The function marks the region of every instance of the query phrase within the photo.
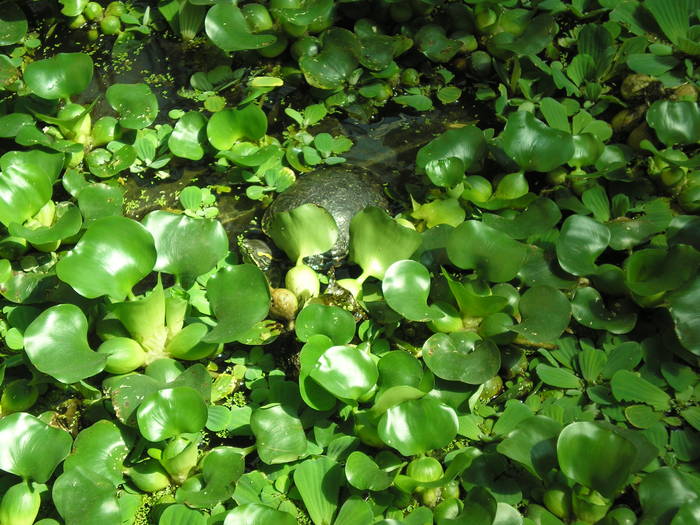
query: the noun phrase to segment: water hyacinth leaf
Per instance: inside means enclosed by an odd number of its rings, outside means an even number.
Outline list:
[[[148,85],[144,84],[117,84],[110,85],[106,92],[106,99],[114,110],[118,112],[120,116],[119,121],[120,126],[129,129],[142,129],[152,124],[157,116],[159,107],[157,99]]]
[[[697,102],[685,101],[678,101],[660,100],[654,102],[646,113],[647,122],[655,131],[659,140],[668,146],[691,144],[700,141],[700,106]]]
[[[560,423],[548,417],[541,415],[536,415],[521,421],[518,425],[497,447],[498,452],[519,463],[534,475],[541,478],[557,465],[556,439],[562,428]]]
[[[460,159],[456,157],[449,157],[441,159],[436,159],[428,161],[424,168],[427,175],[433,184],[439,187],[452,187],[461,182],[464,177],[465,169],[464,162]]]
[[[115,487],[123,482],[124,461],[127,456],[130,447],[124,434],[111,420],[101,420],[82,430],[76,438],[73,452],[64,462],[64,472],[77,468],[81,468],[92,471],[107,480]]]
[[[637,449],[633,443],[619,434],[594,422],[574,422],[565,427],[560,434],[557,443],[557,454],[561,470],[569,478],[588,488],[595,490],[607,497],[611,497],[624,486],[632,472],[633,463],[637,455]]]
[[[204,150],[203,146],[207,121],[206,117],[199,112],[195,111],[190,111],[181,117],[175,125],[173,131],[168,140],[168,147],[175,156],[192,160],[200,160],[204,155]]]
[[[111,399],[115,414],[119,421],[130,426],[136,426],[136,416],[137,410],[140,404],[146,397],[162,388],[162,383],[154,378],[141,374],[130,374],[123,376],[114,376],[109,378],[104,381],[103,386],[110,394]]]
[[[670,405],[670,398],[668,394],[655,385],[631,371],[627,370],[619,370],[612,377],[610,383],[613,394],[618,401],[628,401],[639,402],[648,404],[658,410],[665,411],[669,409]]]
[[[38,150],[31,150],[26,152],[14,151],[6,152],[0,159],[0,222],[6,226],[13,222],[22,223],[36,214],[51,198],[53,184],[62,170],[63,164],[63,155],[55,153],[48,153]]]
[[[430,291],[430,273],[421,263],[410,260],[402,260],[394,263],[386,270],[382,284],[382,292],[387,303],[392,309],[411,321],[426,321],[442,317],[442,313],[436,306],[427,306],[427,301]]]
[[[135,148],[129,144],[125,144],[116,151],[112,152],[102,148],[96,148],[89,152],[85,158],[90,171],[94,176],[102,178],[111,178],[130,167],[134,163],[137,158],[137,152]]]
[[[556,242],[556,252],[559,263],[564,270],[574,275],[581,276],[595,273],[597,267],[595,263],[596,259],[607,247],[610,240],[610,231],[606,226],[589,217],[581,215],[572,215],[565,220],[561,227],[560,234]]]
[[[221,223],[214,219],[195,218],[182,214],[176,214],[160,210],[156,210],[148,214],[141,222],[153,237],[158,256],[153,270],[175,275],[182,282],[184,287],[188,288],[195,278],[213,269],[216,265],[228,253],[228,237]]]
[[[558,223],[561,218],[561,211],[554,201],[545,197],[534,201],[516,217],[511,219],[496,214],[484,213],[481,219],[485,224],[502,232],[517,240],[524,240],[531,236],[545,233],[552,229]]]
[[[524,336],[531,341],[539,343],[552,342],[559,338],[569,324],[571,313],[571,307],[568,298],[560,291],[549,286],[534,286],[526,291],[521,297],[518,306],[523,321],[511,329]]]
[[[338,234],[338,228],[335,221],[328,211],[317,205],[308,203],[288,211],[276,213],[272,219],[269,230],[269,235],[278,247],[283,250],[292,261],[297,263],[308,256],[322,253],[332,248],[336,241]]]
[[[51,376],[63,383],[70,384],[95,375],[104,369],[106,357],[95,352],[90,348],[87,338],[88,322],[81,309],[71,304],[61,304],[49,308],[40,314],[25,330],[24,339],[25,350],[31,362],[38,370]]]
[[[507,282],[514,278],[527,257],[527,251],[526,246],[514,240],[506,234],[475,220],[466,221],[451,232],[448,240],[447,251],[450,261],[459,268],[475,270],[479,276],[492,282]]]
[[[691,478],[681,471],[668,466],[664,466],[645,476],[639,485],[638,496],[643,512],[644,521],[653,524],[671,523],[672,518],[681,507],[689,502],[697,501],[697,490]]]
[[[106,295],[116,301],[121,301],[130,293],[133,286],[151,272],[156,261],[157,255],[152,236],[141,224],[125,217],[112,216],[99,219],[90,224],[77,245],[58,262],[56,269],[59,279],[69,284],[77,292],[87,298],[95,298]]]
[[[613,304],[613,310],[606,307],[599,292],[594,287],[584,287],[576,290],[571,303],[571,310],[574,318],[582,325],[592,329],[607,330],[615,334],[624,334],[632,330],[636,324],[637,316],[635,312],[629,309],[626,304],[619,301]]]
[[[419,360],[408,353],[403,351],[396,350],[388,352],[382,355],[378,363],[380,391],[378,395],[392,386],[399,386],[403,385],[415,387],[420,387],[424,374],[423,366]]]
[[[329,347],[319,358],[310,373],[310,377],[329,392],[340,399],[357,400],[370,390],[376,384],[378,377],[378,369],[371,356],[355,347],[347,345]]]
[[[253,410],[250,421],[250,427],[256,439],[257,452],[261,460],[268,465],[291,462],[306,456],[307,442],[301,420],[281,404],[272,404]]]
[[[365,274],[372,276],[378,279],[383,279],[385,272],[394,262],[405,259],[409,259],[421,244],[421,237],[419,233],[396,222],[383,210],[374,206],[369,206],[354,216],[350,223],[350,251],[349,258],[360,266]]]
[[[118,524],[121,520],[121,513],[117,498],[117,491],[110,481],[90,469],[80,466],[65,472],[57,478],[53,485],[52,492],[52,498],[56,508],[64,521],[65,525],[93,525]]]
[[[200,432],[205,426],[207,419],[207,409],[206,404],[200,393],[191,387],[181,386],[172,388],[166,388],[153,393],[146,397],[140,405],[137,412],[137,421],[139,430],[142,436],[150,441],[157,442],[186,433]]]
[[[652,248],[636,251],[627,258],[624,264],[625,278],[625,285],[633,292],[642,296],[649,296],[668,291],[677,289],[694,275],[700,263],[700,252],[687,245],[682,244],[671,246],[668,250],[661,248]]]
[[[299,66],[308,84],[319,89],[336,90],[343,87],[358,64],[358,58],[361,53],[360,43],[355,34],[345,29],[339,28],[332,28],[323,35],[323,49],[315,55],[305,54],[299,58]]]
[[[371,522],[374,516],[370,503],[355,495],[347,499],[341,507],[335,520],[333,525],[364,525]]]
[[[382,491],[388,488],[392,482],[392,478],[384,471],[380,468],[374,460],[362,452],[358,451],[354,451],[348,456],[345,467],[345,474],[348,481],[352,486],[360,490]]]
[[[40,483],[45,483],[51,476],[54,470],[69,454],[72,446],[72,438],[68,432],[50,426],[39,419],[27,413],[18,412],[13,414],[5,415],[0,421],[0,442],[4,443],[0,450],[0,469],[24,478]]]
[[[0,15],[0,46],[8,46],[20,42],[24,37],[28,30],[28,25],[26,17],[24,13],[15,2],[6,2],[3,6],[2,12]]]
[[[263,137],[267,131],[268,122],[267,117],[261,108],[255,104],[249,104],[242,108],[222,110],[216,113],[209,119],[206,130],[208,139],[212,146],[221,151],[229,150],[237,141],[245,139],[256,141]]]
[[[297,316],[295,323],[295,331],[297,336],[300,341],[305,342],[309,341],[312,336],[319,334],[324,335],[330,338],[335,345],[343,345],[349,343],[353,338],[355,331],[355,320],[351,313],[344,309],[336,306],[330,306],[319,304],[309,304],[303,308]]]
[[[245,469],[244,457],[232,447],[220,446],[211,449],[202,460],[199,467],[204,485],[199,491],[195,488],[189,489],[183,485],[178,489],[175,501],[199,508],[210,508],[220,502],[227,499],[234,493],[235,483],[243,473]]]
[[[137,299],[114,304],[111,309],[112,314],[124,326],[131,337],[136,341],[147,351],[162,352],[164,341],[167,335],[167,330],[165,326],[165,318],[166,304],[162,284],[159,278],[155,287],[150,291]]]
[[[205,31],[211,42],[224,51],[229,52],[252,49],[260,49],[273,43],[277,38],[273,35],[252,33],[239,7],[229,3],[217,3],[210,8],[205,19]]]
[[[682,289],[671,294],[667,298],[670,313],[674,323],[675,331],[682,345],[691,352],[696,355],[700,355],[700,314],[697,307],[700,302],[700,277],[696,277]]]
[[[450,334],[438,333],[431,336],[424,344],[422,350],[423,359],[428,367],[437,377],[451,381],[459,381],[469,384],[481,384],[496,375],[501,364],[500,353],[495,345],[487,341],[469,344],[460,337],[460,333]]]
[[[204,339],[205,342],[225,343],[237,340],[256,324],[264,319],[269,311],[270,301],[269,287],[262,271],[252,264],[243,264],[221,269],[207,281],[207,296],[213,312],[219,322]]]
[[[308,406],[316,410],[321,411],[329,410],[333,408],[338,400],[309,376],[314,368],[320,357],[327,349],[333,346],[333,342],[329,337],[320,334],[310,335],[305,345],[302,348],[299,354],[300,369],[299,378],[299,389],[301,397]]]
[[[169,504],[163,511],[159,518],[158,525],[207,525],[207,519],[202,513],[183,504]]]
[[[487,145],[482,130],[475,126],[466,126],[461,128],[449,130],[441,134],[419,150],[416,157],[416,166],[419,173],[424,172],[429,173],[426,166],[433,161],[443,161],[447,160],[451,171],[457,170],[454,162],[448,159],[455,158],[461,161],[463,166],[462,174],[465,171],[473,171],[479,167],[487,151]],[[446,180],[451,180],[451,177]]]
[[[11,223],[8,228],[11,235],[23,238],[35,245],[47,244],[56,242],[75,235],[79,232],[82,225],[82,216],[79,208],[72,204],[63,205],[57,206],[55,223],[50,226],[45,226],[33,229],[28,228],[17,223]]]
[[[238,506],[227,513],[223,525],[267,525],[271,524],[280,525],[296,525],[297,521],[295,517],[289,513],[274,509],[266,505],[255,503],[247,503]]]
[[[457,415],[452,408],[430,397],[405,401],[388,409],[381,417],[377,429],[379,436],[384,443],[396,449],[405,456],[409,456],[444,447],[457,435],[458,425]]]
[[[514,162],[524,171],[548,172],[566,163],[574,153],[574,146],[572,136],[568,133],[555,129],[550,128],[527,111],[519,111],[510,115],[500,139],[502,147]]]
[[[77,95],[85,90],[90,83],[93,75],[93,62],[91,57],[84,53],[59,53],[50,58],[29,63],[25,68],[24,81],[34,94],[42,98],[52,100],[61,98],[66,99],[73,95]]]
[[[344,481],[342,468],[333,460],[324,456],[306,460],[295,467],[293,477],[296,488],[298,489],[310,517],[314,524],[323,525],[331,525],[335,513],[337,509],[339,492]]]

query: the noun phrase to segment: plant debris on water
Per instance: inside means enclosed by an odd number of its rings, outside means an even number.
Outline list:
[[[154,1],[0,0],[0,525],[565,525],[694,525],[700,522],[700,147],[700,3],[696,0],[164,0]]]

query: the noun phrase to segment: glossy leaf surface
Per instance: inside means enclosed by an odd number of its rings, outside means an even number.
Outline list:
[[[260,458],[263,462],[269,465],[294,461],[306,455],[307,442],[300,419],[280,404],[272,404],[254,410],[250,422],[251,429],[256,439],[257,451]]]
[[[24,75],[24,79],[30,89],[38,96],[47,99],[68,98],[85,90],[91,81],[93,73],[93,62],[91,57],[84,53],[59,53],[52,57],[42,60],[38,60],[27,65]]]
[[[138,426],[142,436],[150,441],[157,442],[186,433],[194,433],[203,429],[207,420],[207,410],[205,402],[197,391],[187,386],[178,386],[178,387],[162,389],[146,397],[138,408],[137,417]]]
[[[382,284],[382,289],[385,300],[390,307],[407,319],[414,321],[425,321],[441,317],[442,313],[436,307],[427,305],[427,301],[430,291],[430,274],[423,264],[410,260],[396,261],[386,270]]]
[[[107,89],[106,96],[107,100],[114,110],[120,114],[119,123],[122,127],[129,129],[141,129],[146,127],[153,123],[158,113],[158,101],[156,97],[149,86],[145,84],[113,84]]]

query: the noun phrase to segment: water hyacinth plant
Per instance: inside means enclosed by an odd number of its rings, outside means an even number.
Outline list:
[[[700,522],[700,361],[700,109],[698,105],[700,4],[695,0],[348,0],[141,1],[1,0],[0,5],[0,484],[0,525],[252,525],[303,524],[326,525],[691,525]]]

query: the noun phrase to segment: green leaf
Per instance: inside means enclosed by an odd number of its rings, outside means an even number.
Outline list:
[[[320,357],[325,351],[333,345],[333,341],[325,335],[316,334],[309,337],[299,353],[300,370],[299,377],[299,388],[300,394],[305,403],[312,408],[319,411],[331,410],[336,405],[336,398],[323,388],[309,376],[314,368]]]
[[[422,264],[411,260],[402,260],[394,263],[386,270],[382,284],[382,291],[387,304],[394,310],[407,319],[413,321],[426,321],[442,317],[442,313],[436,306],[427,306],[427,301],[430,291],[430,273]]]
[[[331,339],[334,344],[339,345],[343,345],[349,343],[353,338],[355,331],[355,320],[351,313],[337,306],[328,306],[321,304],[307,304],[296,317],[295,324],[295,332],[299,340],[303,342],[309,341],[312,336],[319,334],[324,335]]]
[[[90,224],[78,243],[74,248],[59,260],[56,269],[59,279],[71,285],[75,291],[87,298],[94,298],[107,295],[116,301],[121,301],[131,290],[133,286],[151,272],[156,261],[156,252],[152,236],[142,225],[128,218],[115,216],[101,218]]]
[[[160,210],[156,210],[148,214],[141,222],[153,237],[158,256],[153,270],[175,275],[182,283],[183,287],[188,288],[195,278],[212,270],[220,260],[224,258],[228,252],[228,238],[226,232],[220,222],[214,219],[195,218],[182,214],[176,214]]]
[[[580,370],[582,375],[587,382],[592,383],[596,381],[606,365],[608,361],[607,355],[603,351],[591,348],[587,348],[578,353],[578,361]]]
[[[666,36],[672,43],[679,44],[682,38],[687,36],[689,28],[689,16],[691,12],[691,3],[684,0],[672,3],[665,2],[662,0],[645,0],[644,6],[653,16],[655,20]]]
[[[539,364],[536,369],[538,375],[544,383],[558,388],[571,389],[581,389],[581,382],[578,377],[568,370],[544,364]]]
[[[252,34],[240,8],[231,3],[217,3],[210,8],[205,19],[205,31],[212,43],[226,52],[253,49],[258,49],[268,46],[276,41],[276,36],[267,34]]]
[[[486,341],[475,344],[463,338],[463,332],[456,332],[452,334],[436,333],[426,340],[422,348],[423,359],[427,366],[436,376],[446,380],[459,381],[470,384],[482,384],[494,376],[498,371],[501,365],[501,357],[497,347],[493,343]]]
[[[137,152],[135,148],[130,145],[126,144],[116,151],[112,153],[105,149],[101,148],[97,148],[90,151],[85,158],[91,173],[96,176],[102,178],[109,178],[114,176],[130,167],[137,160]]]
[[[118,112],[120,116],[119,121],[120,126],[129,129],[142,129],[152,124],[158,114],[158,101],[148,85],[144,84],[122,84],[119,83],[110,85],[106,92],[106,99],[114,110]]]
[[[670,407],[670,398],[668,394],[648,381],[633,372],[626,370],[619,370],[613,376],[610,382],[613,394],[618,401],[629,401],[647,403],[658,410],[667,411]]]
[[[360,490],[384,491],[392,484],[392,478],[376,464],[374,460],[362,452],[358,451],[354,451],[348,456],[345,467],[345,474],[348,481],[352,486]]]
[[[89,0],[59,0],[59,3],[63,5],[63,7],[61,10],[61,14],[70,17],[74,17],[80,15],[83,11]]]
[[[521,297],[518,306],[522,319],[521,323],[511,328],[514,331],[521,334],[531,341],[540,343],[551,342],[559,338],[569,324],[571,313],[571,306],[567,297],[560,291],[549,286],[534,286],[526,291]]]
[[[269,287],[262,271],[252,264],[243,264],[222,268],[207,281],[207,294],[212,310],[219,322],[215,328],[204,338],[204,342],[229,342],[237,340],[256,324],[265,318],[269,310],[270,300]]]
[[[308,84],[317,88],[329,90],[337,90],[343,87],[358,64],[360,45],[356,36],[348,30],[340,28],[332,28],[324,34],[323,47],[320,53],[314,55],[306,54],[299,58],[299,66]]]
[[[609,331],[615,334],[622,334],[630,332],[636,324],[637,316],[627,305],[621,302],[615,302],[613,305],[615,309],[611,310],[606,307],[599,292],[594,287],[584,287],[577,289],[572,300],[571,306],[573,317],[582,325],[589,328]]]
[[[507,218],[496,214],[484,213],[482,216],[483,223],[490,227],[498,230],[517,240],[523,240],[535,235],[540,235],[549,231],[558,223],[561,218],[561,211],[554,201],[545,197],[541,197],[529,204],[526,209],[513,218]]]
[[[51,476],[56,467],[68,456],[72,445],[72,438],[66,431],[51,427],[39,419],[27,413],[20,412],[7,415],[0,419],[0,441],[3,445],[0,449],[0,469],[26,479],[41,483],[45,483]]]
[[[557,451],[560,468],[565,475],[584,486],[597,491],[607,497],[612,497],[615,493],[626,485],[629,477],[633,472],[633,463],[637,455],[637,449],[633,443],[621,435],[595,422],[578,422],[570,424],[562,430],[557,442]]]
[[[416,164],[418,173],[426,171],[426,166],[431,162],[455,158],[461,160],[465,171],[472,171],[480,166],[487,150],[486,142],[482,130],[475,126],[472,125],[446,131],[418,150],[416,157]]]
[[[65,525],[100,525],[121,523],[121,514],[117,498],[117,491],[110,481],[90,469],[79,466],[64,473],[55,480],[52,490],[52,498],[55,506],[64,521]]]
[[[206,117],[199,112],[195,111],[190,111],[181,117],[175,125],[172,133],[168,139],[168,147],[174,156],[196,161],[201,159],[204,155],[205,151],[203,146],[207,121]]]
[[[24,335],[24,344],[27,355],[32,363],[38,370],[51,376],[63,383],[70,384],[95,375],[104,369],[106,357],[95,352],[90,347],[87,340],[88,322],[81,309],[71,304],[62,304],[45,309],[27,328]]]
[[[295,485],[300,494],[311,519],[315,525],[331,525],[335,513],[338,505],[338,495],[344,480],[341,467],[333,460],[324,456],[306,460],[296,466],[293,477]]]
[[[165,504],[167,505],[160,516],[158,523],[158,525],[206,525],[207,521],[206,517],[198,511],[181,504]]]
[[[63,155],[54,153],[48,153],[38,150],[31,150],[26,152],[14,151],[6,152],[0,159],[0,222],[7,226],[11,223],[23,223],[28,219],[34,216],[51,198],[53,185],[61,171],[63,167]]]
[[[60,98],[68,98],[84,91],[90,83],[93,73],[93,61],[89,55],[82,53],[59,53],[50,58],[29,63],[26,67],[23,79],[32,92],[42,98],[52,100]]]
[[[370,503],[358,496],[354,495],[347,499],[339,511],[335,521],[333,525],[364,525],[371,522],[374,516]]]
[[[534,475],[542,478],[557,466],[556,439],[561,430],[561,423],[542,415],[537,415],[521,421],[518,425],[497,447],[498,452],[519,463]]]
[[[697,307],[700,300],[700,275],[687,284],[682,289],[671,294],[667,298],[670,313],[674,323],[675,331],[682,345],[691,352],[696,355],[700,355],[700,313]]]
[[[223,525],[297,525],[295,517],[288,513],[274,509],[265,505],[254,503],[246,503],[235,508],[227,513]]]
[[[659,525],[666,523],[671,523],[671,519],[682,506],[698,499],[696,486],[693,478],[680,471],[668,466],[664,466],[645,476],[638,487],[638,496],[643,512],[644,522]]]
[[[196,486],[190,489],[184,485],[179,488],[176,495],[176,502],[199,508],[209,508],[231,497],[235,488],[235,483],[245,471],[245,464],[243,456],[233,447],[220,446],[210,449],[200,463],[202,487]]]
[[[56,216],[52,225],[33,229],[28,228],[16,223],[11,223],[8,229],[11,235],[23,238],[35,245],[47,244],[56,242],[75,235],[80,231],[82,224],[82,216],[79,209],[71,203],[60,203],[56,208]]]
[[[569,123],[567,110],[565,106],[554,99],[550,97],[544,97],[540,103],[540,108],[549,126],[553,128],[567,133],[571,133],[571,127]]]
[[[73,453],[65,461],[63,467],[65,471],[80,468],[92,471],[107,480],[115,487],[124,482],[123,472],[124,468],[123,464],[129,451],[129,447],[123,433],[111,420],[100,420],[79,433],[75,440]]]
[[[625,278],[625,284],[633,292],[642,296],[650,296],[678,288],[692,277],[700,264],[700,252],[687,245],[672,245],[668,250],[660,248],[652,248],[636,251],[628,257],[624,264]]]
[[[627,58],[627,66],[636,73],[658,77],[671,70],[679,64],[679,60],[673,56],[659,56],[648,53],[632,53]]]
[[[278,247],[286,253],[290,260],[298,264],[303,258],[325,252],[331,249],[337,240],[338,228],[335,221],[329,212],[322,207],[309,203],[287,211],[274,214],[269,229],[269,235]]]
[[[353,346],[345,345],[329,347],[319,358],[310,373],[311,378],[329,392],[342,400],[358,400],[376,384],[378,377],[378,368],[369,354]]]
[[[457,415],[452,408],[435,399],[426,398],[405,401],[388,409],[381,417],[377,429],[379,436],[384,443],[396,449],[405,456],[409,456],[444,447],[457,435],[458,425]]]
[[[257,453],[261,460],[268,465],[291,462],[306,456],[307,442],[301,420],[286,407],[279,404],[271,404],[254,410],[251,416],[250,423],[251,429],[256,439]]]
[[[23,39],[27,32],[28,28],[27,20],[23,10],[14,2],[6,2],[3,6],[2,12],[0,15],[0,46],[6,46],[18,43]]]
[[[561,227],[560,234],[556,242],[556,252],[559,263],[564,270],[574,275],[580,276],[594,274],[596,270],[595,260],[607,247],[610,240],[610,231],[606,226],[588,217],[581,215],[572,215],[565,220]]]
[[[465,166],[463,161],[456,157],[448,157],[446,158],[436,159],[428,161],[424,168],[426,173],[433,184],[439,187],[452,187],[461,182],[464,178]]]
[[[405,227],[396,222],[383,210],[374,206],[369,206],[355,215],[350,223],[350,259],[361,267],[364,273],[379,279],[383,279],[385,271],[395,262],[404,259],[409,259],[421,244],[421,235],[414,230]]]
[[[697,102],[683,101],[657,100],[653,103],[646,113],[647,122],[655,131],[659,139],[668,146],[679,144],[683,145],[697,143],[700,139],[700,106]]]
[[[262,138],[267,131],[268,122],[267,117],[261,108],[255,104],[248,104],[242,108],[219,111],[212,116],[207,124],[207,136],[212,146],[221,151],[228,150],[238,141],[246,139],[256,141]]]
[[[448,256],[451,262],[461,269],[471,269],[476,271],[479,276],[492,282],[507,282],[514,278],[526,259],[527,253],[526,246],[515,241],[506,234],[492,228],[479,221],[471,220],[465,222],[453,230],[448,238],[447,249]]]
[[[430,98],[421,94],[415,94],[411,95],[402,95],[393,97],[393,101],[403,106],[407,106],[419,111],[428,111],[433,109],[433,105]]]
[[[150,441],[157,442],[186,433],[200,432],[205,426],[207,418],[207,407],[201,395],[195,389],[185,386],[162,389],[147,396],[139,406],[137,414],[138,427],[142,436]]]
[[[501,145],[506,152],[521,169],[528,171],[548,172],[566,163],[572,156],[574,152],[573,138],[570,134],[562,131],[550,128],[527,111],[519,111],[510,115],[501,137]]]

